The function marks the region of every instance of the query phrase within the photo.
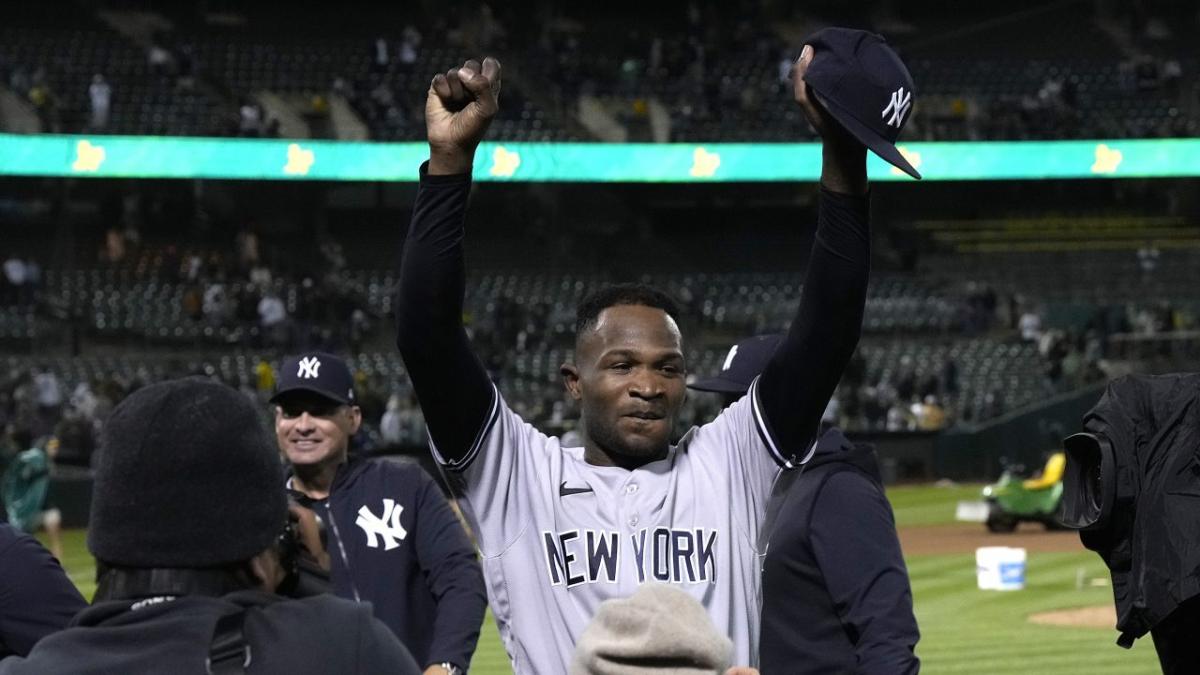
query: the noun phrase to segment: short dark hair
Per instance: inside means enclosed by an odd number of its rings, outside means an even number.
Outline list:
[[[626,305],[645,306],[659,309],[678,322],[679,308],[675,301],[666,293],[647,284],[627,283],[608,286],[591,293],[578,305],[576,314],[575,331],[577,337],[595,325],[601,312],[609,307]]]

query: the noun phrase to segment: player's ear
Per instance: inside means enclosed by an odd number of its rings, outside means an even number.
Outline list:
[[[352,425],[350,433],[352,435],[358,432],[362,422],[362,415],[361,408],[357,406],[350,406],[349,413]]]
[[[565,388],[572,399],[577,401],[582,398],[580,386],[580,379],[578,367],[571,363],[563,363],[560,369],[563,379]]]

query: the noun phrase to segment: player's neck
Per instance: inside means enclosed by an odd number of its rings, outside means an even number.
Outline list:
[[[328,499],[338,467],[346,461],[344,454],[336,460],[309,465],[292,465],[293,472],[292,487],[311,499],[320,500]]]
[[[666,448],[652,456],[631,456],[603,450],[590,439],[585,441],[584,459],[588,464],[596,466],[619,467],[631,471],[650,463],[664,458],[668,452]]]

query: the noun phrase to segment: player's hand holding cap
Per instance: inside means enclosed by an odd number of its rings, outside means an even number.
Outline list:
[[[915,104],[915,90],[911,75],[899,57],[881,36],[865,31],[841,28],[826,28],[816,33],[804,42],[813,49],[813,55],[802,77],[821,104],[847,131],[877,155],[915,178],[921,178],[920,174],[902,155],[894,145]]]

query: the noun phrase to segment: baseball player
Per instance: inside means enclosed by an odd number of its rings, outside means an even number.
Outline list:
[[[753,666],[758,658],[760,557],[757,536],[772,483],[781,470],[796,467],[807,459],[822,411],[858,341],[869,273],[868,203],[864,145],[843,128],[810,95],[802,78],[815,53],[807,47],[796,65],[795,99],[824,141],[819,223],[797,316],[775,356],[744,397],[709,424],[691,430],[675,445],[669,436],[684,397],[687,370],[675,304],[661,292],[640,285],[602,289],[578,306],[574,358],[561,369],[568,394],[581,404],[583,447],[565,448],[528,424],[509,408],[472,351],[461,320],[465,270],[462,243],[474,153],[499,105],[500,65],[496,60],[470,61],[434,78],[425,103],[431,159],[421,169],[420,184],[402,257],[397,305],[398,344],[427,420],[435,457],[463,494],[464,510],[478,537],[490,603],[516,673],[565,673],[581,633],[604,600],[630,596],[645,582],[665,583],[686,591],[706,608],[716,629],[732,639],[734,664]]]

